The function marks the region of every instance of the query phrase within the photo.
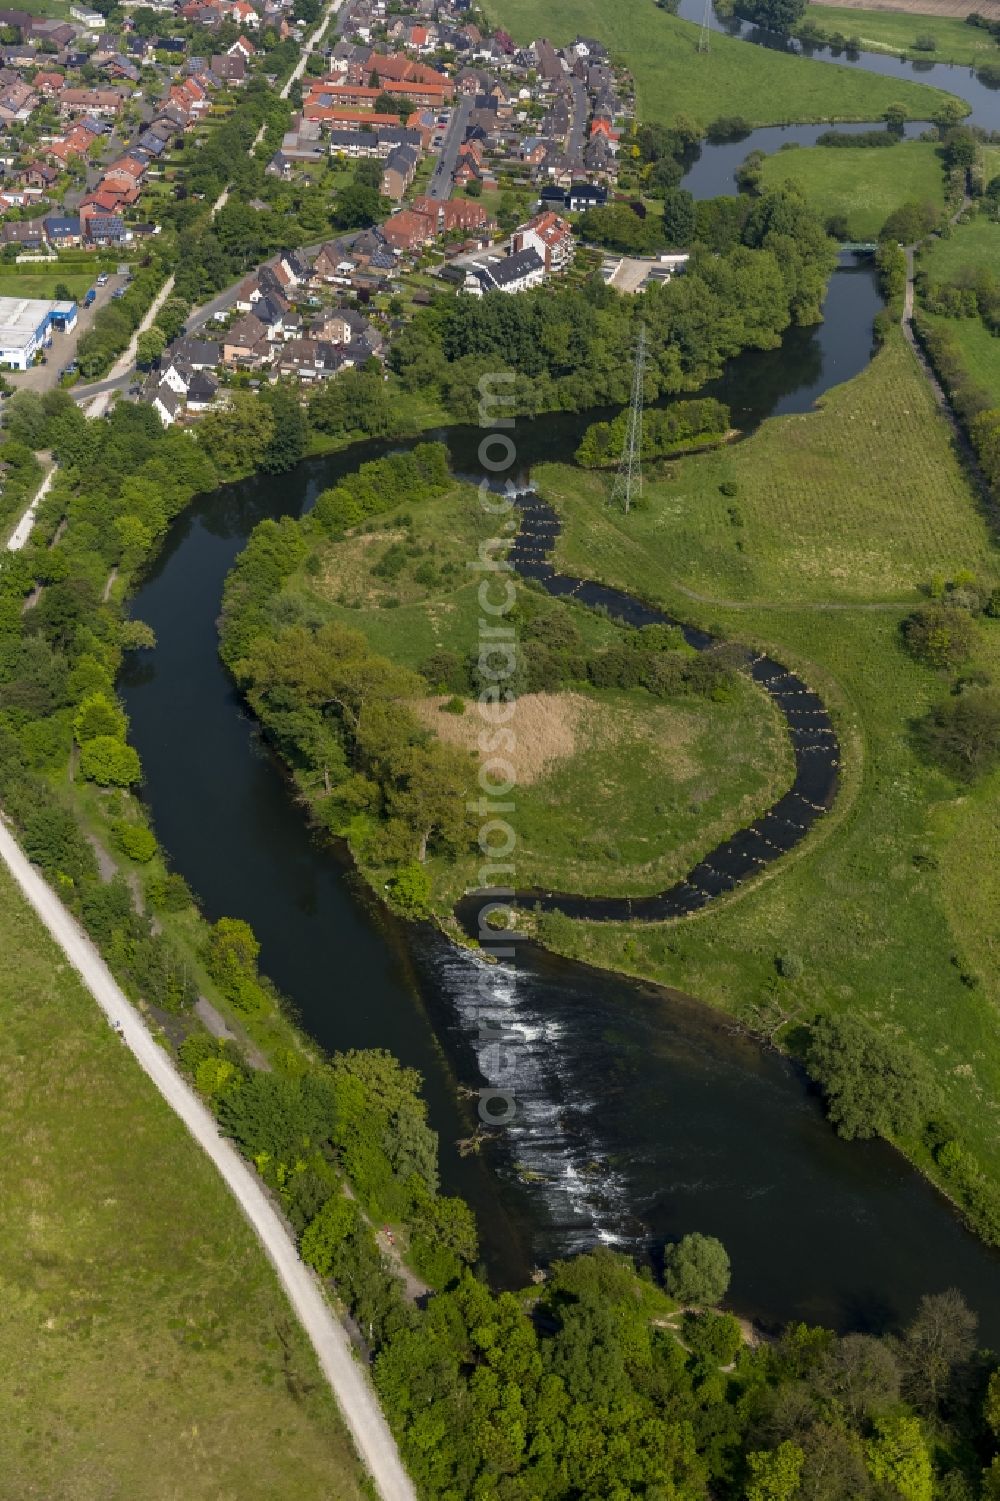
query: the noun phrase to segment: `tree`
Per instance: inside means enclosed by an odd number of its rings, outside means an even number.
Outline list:
[[[308,424],[298,390],[283,383],[268,388],[263,397],[273,416],[272,436],[261,458],[261,468],[270,473],[284,473],[304,458],[308,442]]]
[[[226,407],[209,411],[197,428],[197,438],[223,478],[233,478],[259,468],[274,436],[274,413],[270,406],[247,392],[234,391]]]
[[[430,912],[431,879],[426,867],[418,861],[413,861],[398,870],[389,882],[389,888],[394,904],[407,916],[415,918],[425,918]]]
[[[976,627],[969,613],[963,609],[943,604],[932,603],[919,608],[903,622],[902,630],[907,648],[916,659],[938,669],[950,670],[959,666],[971,657],[977,641]]]
[[[354,183],[346,185],[338,194],[330,217],[333,227],[339,229],[364,228],[376,224],[384,215],[386,205],[377,188]]]
[[[805,1457],[802,1450],[796,1443],[785,1440],[774,1451],[757,1451],[747,1454],[748,1481],[744,1494],[747,1501],[790,1501],[797,1495],[800,1477]]]
[[[901,1416],[876,1420],[874,1437],[866,1442],[865,1449],[867,1467],[876,1484],[886,1487],[889,1492],[905,1501],[931,1501],[933,1489],[933,1473],[929,1454],[917,1418]]]
[[[136,356],[137,364],[143,368],[150,368],[162,355],[166,347],[166,338],[162,330],[154,324],[150,329],[139,334],[136,345]]]
[[[664,195],[663,204],[663,232],[668,244],[680,248],[688,246],[694,237],[697,221],[695,201],[691,193],[681,188],[669,189]]]
[[[930,1088],[907,1043],[900,1038],[889,1041],[861,1018],[853,1015],[824,1016],[814,1025],[806,1062],[810,1072],[820,1085],[825,1096],[828,1114],[839,1134],[847,1139],[868,1138],[878,1135],[888,1138],[913,1136],[930,1109]]]
[[[318,1214],[308,1225],[303,1233],[300,1248],[303,1260],[317,1271],[321,1277],[329,1277],[332,1273],[336,1252],[357,1226],[358,1216],[356,1205],[340,1193],[330,1197]]]
[[[904,1374],[904,1394],[922,1411],[932,1417],[938,1410],[956,1370],[967,1363],[975,1353],[978,1319],[958,1290],[953,1288],[940,1294],[926,1295],[922,1298],[916,1315],[907,1328],[900,1345]]]
[[[906,106],[898,102],[894,102],[889,104],[883,113],[883,118],[889,130],[898,133],[902,131],[909,116],[909,112]]]
[[[890,1405],[899,1398],[900,1370],[892,1351],[883,1341],[863,1334],[850,1334],[836,1341],[820,1363],[815,1380],[816,1387],[827,1399],[837,1404],[855,1427],[873,1413]]]
[[[937,705],[916,725],[916,740],[925,756],[960,781],[971,782],[988,773],[1000,763],[1000,690],[987,687],[971,687]]]
[[[804,17],[806,8],[806,0],[741,0],[736,7],[738,13],[762,28],[782,34],[790,33]]]
[[[74,736],[80,746],[101,736],[124,741],[127,731],[127,718],[118,705],[100,691],[84,697],[73,719]]]
[[[722,1243],[716,1239],[696,1232],[686,1235],[678,1242],[667,1247],[664,1256],[664,1283],[671,1297],[684,1304],[713,1305],[721,1301],[729,1285],[731,1272],[729,1258]]]
[[[99,736],[90,740],[81,749],[80,766],[83,776],[101,786],[127,787],[141,780],[141,764],[138,754],[133,748],[119,739],[108,736]]]
[[[224,993],[229,994],[245,979],[256,979],[260,946],[249,924],[239,919],[222,917],[211,928],[207,958],[209,972]]]

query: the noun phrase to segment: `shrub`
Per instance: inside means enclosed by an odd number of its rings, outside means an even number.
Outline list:
[[[994,769],[1000,762],[1000,691],[990,687],[972,687],[938,704],[919,723],[916,730],[917,743],[927,758],[961,781],[970,782]]]
[[[942,604],[928,604],[917,610],[903,622],[902,629],[907,648],[913,657],[929,666],[945,670],[955,669],[971,656],[977,640],[976,626],[967,612],[959,608]]]
[[[128,858],[138,863],[148,863],[157,851],[157,840],[152,831],[140,824],[120,820],[113,825],[113,832],[117,845]]]
[[[118,739],[104,735],[90,740],[82,747],[80,761],[81,772],[85,778],[102,786],[129,786],[141,780],[141,763],[137,752],[132,747]]]

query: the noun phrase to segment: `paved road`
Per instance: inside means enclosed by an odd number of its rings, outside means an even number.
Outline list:
[[[583,81],[573,76],[570,80],[573,97],[573,117],[567,147],[567,155],[571,166],[582,171],[586,129],[589,113],[589,97]]]
[[[466,127],[475,102],[470,95],[463,95],[454,108],[444,141],[440,150],[438,162],[426,192],[428,197],[441,201],[447,200],[451,192],[453,175],[457,161],[459,149],[465,137]]]
[[[124,1041],[144,1071],[216,1167],[263,1246],[313,1346],[323,1372],[332,1387],[361,1458],[367,1466],[383,1501],[416,1501],[416,1493],[402,1465],[396,1446],[362,1366],[354,1359],[348,1335],[327,1304],[318,1283],[298,1257],[294,1244],[254,1172],[228,1141],[221,1137],[214,1119],[153,1038],[90,941],[22,851],[4,823],[0,819],[0,858],[109,1021],[120,1026]]]

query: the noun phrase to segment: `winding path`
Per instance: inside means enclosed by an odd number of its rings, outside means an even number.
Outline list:
[[[743,669],[765,691],[783,716],[793,748],[796,772],[792,787],[760,817],[709,852],[686,876],[666,890],[651,895],[603,897],[527,889],[504,895],[517,906],[598,921],[661,921],[689,915],[743,883],[796,846],[834,802],[839,784],[839,745],[830,715],[820,697],[799,677],[768,656],[743,648]],[[552,597],[571,597],[634,629],[661,623],[679,628],[690,647],[705,653],[723,644],[707,632],[685,624],[625,592],[558,572],[550,559],[561,527],[557,512],[530,489],[516,497],[523,521],[508,560],[519,577],[536,580]],[[483,908],[498,901],[497,892],[481,892],[463,899],[457,910],[463,926],[485,931],[479,917]]]
[[[329,1382],[358,1452],[382,1501],[417,1501],[415,1491],[405,1471],[394,1440],[363,1366],[354,1358],[347,1333],[328,1304],[317,1280],[301,1261],[291,1237],[252,1168],[220,1133],[213,1117],[147,1029],[140,1014],[127,999],[100,955],[38,871],[32,866],[0,816],[0,857],[22,892],[112,1025],[116,1025],[135,1059],[217,1169],[263,1247],[314,1350],[325,1379]]]

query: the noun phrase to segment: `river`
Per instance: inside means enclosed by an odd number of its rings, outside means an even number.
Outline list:
[[[803,44],[753,26],[737,18],[719,18],[712,7],[709,12],[710,29],[770,49],[799,53],[830,65],[860,69],[886,76],[930,84],[966,100],[972,108],[967,122],[991,131],[1000,130],[1000,92],[978,79],[971,68],[952,64],[904,60],[889,54],[877,52],[836,53],[830,48]],[[699,199],[736,192],[735,172],[749,153],[758,149],[770,155],[785,145],[812,146],[820,134],[834,127],[822,124],[761,127],[736,140],[701,143],[692,156],[682,184]],[[677,13],[682,19],[701,25],[705,15],[704,0],[681,0]],[[904,133],[911,139],[929,127],[923,122],[909,122]],[[838,124],[835,129],[846,132],[863,130],[881,122],[865,124]],[[725,105],[720,103],[719,115],[726,115]]]
[[[921,1293],[956,1284],[981,1313],[985,1335],[1000,1346],[1000,1260],[966,1232],[932,1188],[882,1143],[846,1144],[833,1134],[799,1072],[693,1001],[520,947],[517,962],[492,969],[423,926],[404,925],[382,910],[335,851],[316,842],[218,660],[216,626],[224,578],[254,525],[265,516],[298,515],[340,474],[383,449],[372,444],[307,464],[280,478],[259,477],[199,499],[177,522],[133,609],[157,631],[158,647],[129,666],[122,685],[158,835],[213,920],[224,913],[249,920],[262,942],[262,965],[296,1005],[303,1028],[327,1048],[384,1046],[424,1074],[432,1122],[441,1135],[443,1183],[472,1202],[480,1221],[486,1263],[497,1282],[515,1284],[544,1259],[603,1240],[655,1257],[665,1240],[695,1229],[719,1235],[733,1259],[732,1306],[769,1323],[800,1317],[844,1327],[885,1328],[911,1313]],[[789,333],[780,352],[744,355],[715,386],[745,429],[772,412],[806,411],[818,394],[861,370],[870,356],[871,319],[878,304],[870,270],[847,266],[833,276],[823,325]],[[461,1156],[456,1143],[475,1127],[474,1110],[459,1086],[479,1087],[474,1018],[483,985],[515,1034],[519,1116],[478,1154]],[[523,464],[571,454],[592,413],[521,423],[516,437]],[[479,431],[456,429],[447,434],[457,469],[472,471]]]

